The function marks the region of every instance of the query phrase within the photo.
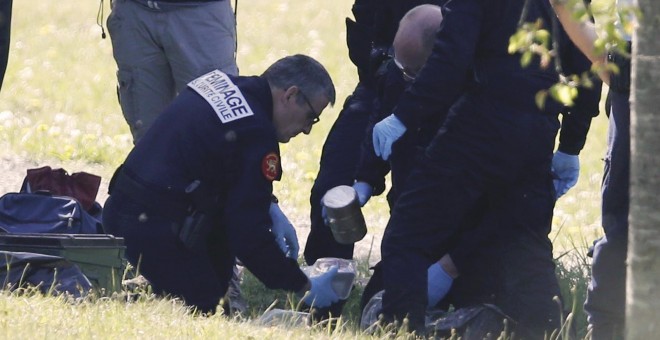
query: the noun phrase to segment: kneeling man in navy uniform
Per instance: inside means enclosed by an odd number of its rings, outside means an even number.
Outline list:
[[[285,143],[300,133],[309,134],[324,108],[335,103],[335,90],[331,78],[323,66],[311,57],[295,55],[278,60],[260,76],[234,77],[215,70],[190,82],[187,87],[160,116],[131,152],[110,183],[110,196],[106,202],[103,220],[106,231],[125,238],[127,258],[151,283],[156,293],[181,297],[189,305],[204,313],[213,313],[227,289],[235,259],[239,259],[266,287],[305,294],[304,302],[321,308],[339,300],[329,284],[336,270],[309,280],[294,260],[283,252],[275,235],[291,233],[271,231],[269,226],[281,225],[271,219],[273,207],[272,182],[281,178],[281,161],[278,143]]]

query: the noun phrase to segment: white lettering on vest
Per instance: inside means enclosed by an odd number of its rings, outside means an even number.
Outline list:
[[[214,70],[188,83],[188,86],[204,98],[211,106],[221,121],[224,123],[250,116],[254,114],[239,88],[235,85],[227,75],[218,70]]]

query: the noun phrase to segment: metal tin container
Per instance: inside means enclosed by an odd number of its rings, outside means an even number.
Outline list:
[[[367,233],[366,223],[363,215],[361,209],[356,191],[351,186],[341,185],[328,190],[322,199],[321,203],[325,207],[328,224],[336,241],[342,244],[352,244],[362,239]]]
[[[350,260],[331,257],[318,258],[312,266],[302,267],[302,271],[310,278],[319,276],[329,271],[333,266],[338,268],[337,274],[330,283],[332,288],[340,299],[347,299],[350,295],[357,272],[357,264],[355,260]]]

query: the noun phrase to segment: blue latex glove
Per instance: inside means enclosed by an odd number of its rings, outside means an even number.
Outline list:
[[[352,187],[356,191],[360,205],[361,207],[365,205],[371,197],[373,192],[373,187],[369,184],[365,182],[359,181],[358,181],[354,183]]]
[[[372,135],[375,154],[385,160],[386,160],[390,157],[392,144],[400,138],[405,133],[406,129],[405,125],[393,114],[392,114],[382,120],[374,126]]]
[[[436,306],[441,299],[445,297],[451,287],[453,282],[453,278],[448,274],[438,262],[436,262],[429,267],[427,272],[428,276],[428,303],[427,308],[432,308]]]
[[[296,231],[295,229],[288,219],[281,210],[277,203],[271,203],[269,213],[273,224],[270,231],[272,232],[278,245],[287,257],[297,260],[299,250],[299,246]]]
[[[340,299],[332,287],[332,282],[338,272],[338,266],[333,266],[326,272],[316,277],[310,278],[311,286],[310,291],[306,294],[302,300],[306,305],[321,308],[329,306]]]
[[[569,155],[557,150],[554,155],[552,161],[552,171],[555,177],[554,182],[557,196],[556,197],[557,199],[563,195],[576,184],[578,180],[580,167],[579,162],[579,157],[576,155]]]

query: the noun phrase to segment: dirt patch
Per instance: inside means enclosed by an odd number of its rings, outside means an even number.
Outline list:
[[[3,173],[0,177],[0,193],[3,194],[10,192],[15,192],[19,191],[24,178],[26,174],[26,169],[39,167],[38,163],[27,161],[15,155],[3,155],[0,160],[0,173]]]

